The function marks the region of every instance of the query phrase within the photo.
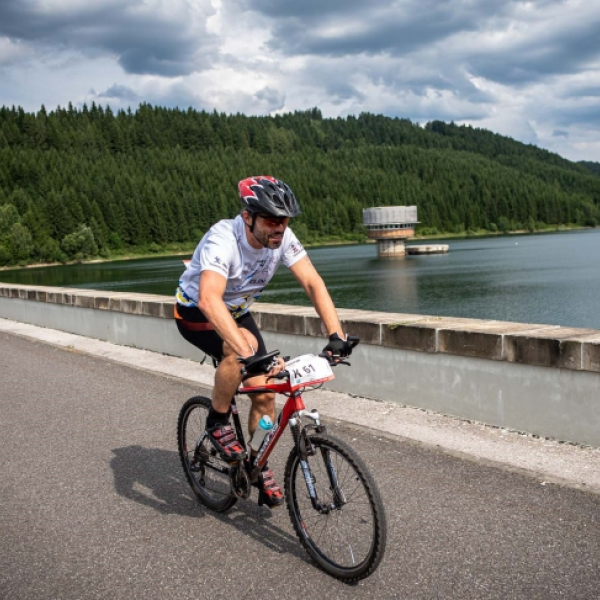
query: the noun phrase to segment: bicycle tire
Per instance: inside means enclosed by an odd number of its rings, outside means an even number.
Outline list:
[[[208,438],[203,441],[200,447],[200,452],[196,453],[196,446],[205,429],[206,417],[210,408],[210,399],[202,396],[195,396],[186,401],[180,411],[178,421],[178,450],[183,468],[190,487],[201,503],[208,508],[216,512],[224,512],[231,508],[238,499],[232,494],[229,475],[229,465],[218,456]]]
[[[284,475],[286,504],[295,531],[302,545],[318,566],[335,578],[348,582],[354,582],[366,578],[376,570],[382,559],[385,551],[387,531],[385,512],[378,488],[366,465],[352,448],[340,440],[328,434],[312,434],[308,436],[315,450],[315,454],[307,458],[320,502],[335,502],[335,496],[325,464],[325,457],[328,452],[337,474],[338,487],[342,489],[347,502],[325,515],[317,511],[312,505],[303,474],[297,449],[293,449],[288,458]],[[358,535],[357,543],[351,543],[349,538]],[[325,533],[333,534],[333,539],[325,540]],[[370,539],[363,539],[368,535]]]

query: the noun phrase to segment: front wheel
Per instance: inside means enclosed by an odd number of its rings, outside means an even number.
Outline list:
[[[378,566],[384,554],[386,542],[386,523],[383,505],[378,489],[367,467],[351,447],[335,437],[325,434],[313,434],[308,437],[315,453],[307,457],[307,464],[303,465],[296,448],[291,452],[286,465],[285,476],[285,494],[288,511],[298,538],[313,560],[325,571],[337,579],[348,581],[357,581],[371,575]],[[312,503],[310,490],[317,496],[319,504],[317,508]]]
[[[178,422],[178,449],[183,468],[191,488],[202,504],[211,509],[218,512],[224,512],[233,506],[236,502],[236,497],[232,494],[229,474],[230,466],[222,460],[205,433],[205,423],[211,404],[208,398],[201,396],[196,396],[189,399],[183,406],[180,412]]]

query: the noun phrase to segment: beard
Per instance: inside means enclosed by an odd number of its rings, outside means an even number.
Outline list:
[[[276,249],[280,247],[282,243],[283,239],[283,234],[271,234],[267,231],[255,226],[252,234],[258,242],[266,248],[271,249]]]

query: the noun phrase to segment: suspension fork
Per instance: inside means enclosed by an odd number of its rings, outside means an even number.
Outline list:
[[[329,478],[331,488],[334,494],[335,503],[335,507],[338,508],[346,504],[347,501],[342,489],[339,487],[339,483],[337,475],[329,449],[321,448],[321,453],[323,457]]]
[[[308,430],[313,428],[320,432],[326,431],[325,427],[321,425],[319,415],[316,410],[309,412],[303,410],[298,412],[290,420],[290,425],[300,464],[311,503],[314,509],[323,514],[327,514],[333,509],[341,503],[345,503],[345,499],[338,485],[337,475],[328,450],[321,449],[326,466],[331,489],[333,490],[336,500],[336,504],[325,504],[319,499],[315,485],[316,479],[313,474],[308,461],[308,457],[316,454],[315,449],[311,442],[308,434]],[[300,417],[307,416],[315,422],[300,429]]]

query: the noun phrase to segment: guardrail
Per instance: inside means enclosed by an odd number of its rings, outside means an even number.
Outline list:
[[[339,309],[338,313],[347,331],[360,336],[361,342],[353,356],[351,369],[338,369],[332,387],[341,391],[419,407],[489,424],[583,444],[600,445],[600,331],[545,325]],[[203,355],[180,337],[173,322],[173,301],[171,297],[143,294],[6,284],[0,283],[0,317],[16,320],[173,355],[199,359]],[[324,344],[320,319],[311,307],[256,303],[252,310],[269,348],[279,347],[285,354],[319,351]]]

